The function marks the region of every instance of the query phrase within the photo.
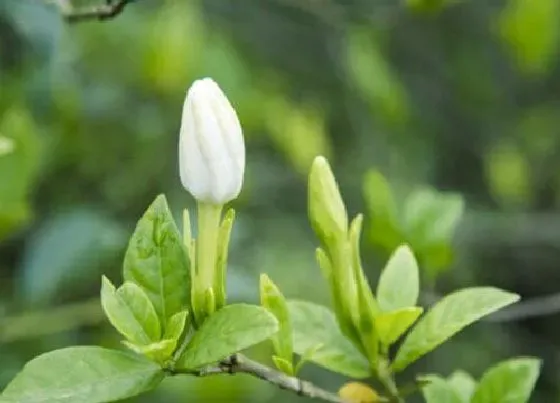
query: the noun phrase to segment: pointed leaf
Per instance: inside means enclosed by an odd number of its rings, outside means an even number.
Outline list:
[[[28,362],[22,370],[5,389],[0,398],[9,402],[28,403],[99,403],[116,401],[131,397],[152,389],[160,383],[164,376],[163,372],[159,366],[141,357],[117,351],[91,346],[82,346],[56,350],[39,356]]]
[[[468,325],[493,312],[518,300],[520,296],[492,287],[477,287],[460,290],[445,297],[430,309],[428,313],[424,315],[405,339],[398,352],[392,366],[395,371],[401,370],[438,346]]]
[[[540,360],[532,358],[518,358],[501,362],[486,372],[482,377],[472,399],[472,403],[524,403],[528,402],[536,382],[539,375],[541,363]]]
[[[382,272],[379,281],[377,292],[378,304],[382,311],[388,312],[404,308],[415,306],[419,295],[419,273],[417,263],[412,251],[408,245],[401,245],[393,254]]]
[[[394,311],[378,315],[375,320],[376,327],[381,343],[387,346],[389,346],[398,340],[414,323],[423,312],[423,308],[417,307],[410,308],[404,308]]]
[[[186,251],[164,196],[160,194],[150,206],[138,223],[125,255],[123,272],[125,280],[135,283],[144,289],[152,302],[160,319],[160,323],[164,326],[168,318],[176,313],[188,308],[190,301],[190,279],[189,262]]]
[[[178,340],[181,336],[185,329],[188,316],[188,311],[183,311],[177,313],[170,318],[167,323],[166,327],[166,331],[163,338],[173,340]]]
[[[293,339],[291,323],[286,300],[280,291],[272,281],[266,274],[262,274],[260,278],[260,287],[261,305],[274,315],[278,321],[279,325],[279,330],[271,339],[273,343],[275,354],[279,357],[291,364],[293,360]]]
[[[102,277],[101,298],[101,304],[106,315],[113,326],[124,336],[130,341],[136,344],[148,344],[159,340],[161,336],[161,329],[158,317],[150,300],[143,290],[135,284],[130,282],[126,283],[116,290],[112,283],[104,276]]]
[[[356,378],[365,378],[371,375],[370,368],[368,361],[340,331],[334,315],[330,310],[323,306],[307,302],[293,300],[287,302],[294,333],[294,351],[301,356],[318,345],[323,345],[308,359],[332,371]]]
[[[226,306],[208,317],[194,335],[185,351],[176,364],[178,368],[195,369],[205,365],[217,362],[233,354],[265,340],[278,331],[278,323],[275,317],[262,307],[243,304],[236,304]]]

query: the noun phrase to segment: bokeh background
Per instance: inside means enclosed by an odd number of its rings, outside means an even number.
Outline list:
[[[181,187],[177,167],[178,130],[185,91],[194,79],[209,75],[220,83],[237,109],[245,131],[247,146],[247,174],[241,197],[233,203],[238,212],[230,254],[229,299],[258,302],[258,273],[267,272],[288,296],[329,304],[328,289],[314,260],[315,241],[306,216],[306,176],[313,156],[323,153],[331,161],[350,213],[366,212],[366,235],[363,241],[363,259],[373,286],[395,242],[411,241],[422,264],[424,305],[453,290],[474,285],[493,285],[520,293],[526,303],[474,325],[409,369],[398,381],[405,382],[421,372],[447,375],[459,367],[477,377],[495,361],[519,355],[538,355],[545,361],[532,402],[560,402],[560,296],[560,190],[560,2],[556,0],[476,0],[466,1],[408,0],[262,0],[249,2],[216,0],[136,1],[114,20],[67,25],[54,3],[40,0],[0,0],[0,387],[4,386],[29,359],[43,352],[74,344],[100,344],[119,348],[120,338],[103,317],[97,299],[102,272],[119,283],[123,252],[137,219],[158,193],[165,193],[178,218],[181,209],[194,203]],[[299,402],[301,398],[245,376],[166,380],[160,389],[130,402]],[[391,185],[400,211],[423,210],[426,231],[444,227],[444,237],[433,244],[393,228],[381,218],[375,221],[380,175]],[[309,364],[302,376],[335,391],[345,379]],[[249,354],[266,362],[271,348],[264,343]],[[433,199],[440,197],[452,204],[434,209]]]

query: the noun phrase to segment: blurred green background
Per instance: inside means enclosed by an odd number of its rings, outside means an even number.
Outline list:
[[[101,344],[120,348],[120,338],[103,317],[97,299],[102,272],[119,283],[123,251],[137,219],[158,193],[165,193],[177,215],[194,202],[179,183],[177,148],[181,111],[186,89],[195,79],[210,75],[221,85],[238,111],[246,135],[247,165],[243,194],[233,204],[238,211],[230,252],[229,299],[258,302],[258,273],[267,272],[287,296],[329,304],[328,289],[314,260],[315,241],[306,216],[306,177],[312,158],[320,153],[329,157],[351,214],[365,211],[369,234],[363,239],[364,262],[373,285],[393,246],[404,240],[411,242],[422,264],[425,305],[451,290],[473,285],[495,285],[521,294],[528,304],[473,326],[408,370],[398,381],[404,382],[420,372],[447,374],[459,367],[478,377],[492,362],[519,355],[544,356],[544,367],[532,402],[560,401],[560,316],[557,312],[560,299],[560,207],[560,2],[556,0],[459,1],[433,0],[200,0],[136,1],[114,20],[67,25],[52,2],[37,0],[0,0],[0,389],[32,356],[71,344]],[[167,380],[158,390],[131,402],[304,402],[300,398],[245,376],[204,379],[179,378]],[[376,211],[383,197],[383,177],[391,185],[398,208],[405,216],[422,209],[423,229],[444,234],[433,242],[396,229]],[[345,379],[309,364],[302,376],[335,391]],[[272,348],[267,343],[249,352],[266,363]],[[436,196],[452,202],[446,208],[432,201]],[[428,193],[426,186],[446,193]]]

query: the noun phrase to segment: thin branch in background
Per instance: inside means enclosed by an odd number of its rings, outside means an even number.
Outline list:
[[[71,0],[54,0],[54,2],[58,7],[63,17],[69,22],[78,22],[90,20],[97,20],[102,21],[114,18],[123,12],[127,5],[133,2],[135,0],[106,0],[106,3],[96,5],[79,7],[74,7],[71,2]]]
[[[308,381],[304,381],[298,378],[289,376],[250,359],[240,354],[236,354],[217,365],[208,367],[198,370],[189,370],[169,369],[170,374],[186,374],[201,377],[223,374],[246,374],[257,378],[277,386],[282,389],[291,391],[300,396],[335,403],[348,403],[336,394],[325,390],[316,386]],[[378,402],[389,402],[388,398],[380,397]]]
[[[99,297],[93,299],[70,304],[58,307],[50,307],[46,309],[8,317],[0,317],[0,344],[39,337],[55,333],[67,331],[86,325],[92,326],[101,324],[106,319],[101,308]]]

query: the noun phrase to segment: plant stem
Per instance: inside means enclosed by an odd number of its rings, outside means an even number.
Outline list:
[[[170,374],[187,374],[201,377],[222,374],[229,374],[244,373],[275,385],[282,389],[291,391],[301,396],[333,403],[353,403],[344,400],[335,393],[330,392],[318,387],[311,383],[295,377],[289,376],[250,359],[242,355],[237,354],[221,362],[217,366],[212,366],[197,370],[167,369]],[[379,402],[389,402],[388,398],[380,397]]]
[[[196,242],[196,259],[194,285],[194,299],[195,315],[197,323],[202,323],[205,317],[213,312],[215,308],[215,304],[212,299],[208,299],[209,296],[215,294],[213,288],[217,271],[216,267],[218,252],[218,243],[222,206],[199,202],[198,205],[198,236]]]
[[[388,364],[385,359],[381,359],[377,368],[376,372],[377,378],[384,387],[388,394],[389,401],[396,403],[403,403],[404,399],[401,397]]]

